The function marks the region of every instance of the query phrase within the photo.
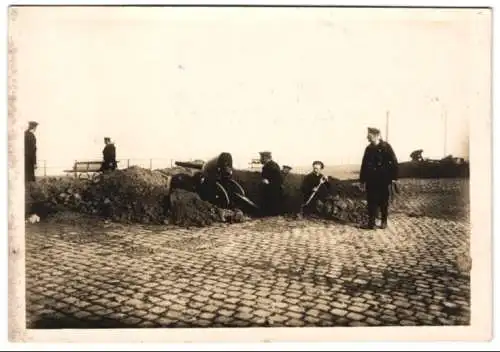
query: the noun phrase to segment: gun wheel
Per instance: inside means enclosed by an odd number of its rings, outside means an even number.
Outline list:
[[[220,208],[224,209],[228,209],[230,205],[230,199],[228,193],[222,185],[218,182],[216,182],[215,185],[214,205],[215,205]]]

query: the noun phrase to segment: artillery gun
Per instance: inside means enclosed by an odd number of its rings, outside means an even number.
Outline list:
[[[195,191],[200,195],[200,198],[213,204],[220,208],[226,209],[239,208],[243,207],[251,211],[258,210],[258,206],[251,200],[247,197],[244,189],[233,177],[233,162],[231,153],[224,152],[206,162],[201,161],[185,162],[174,162],[178,166],[195,169],[200,171],[194,174]]]

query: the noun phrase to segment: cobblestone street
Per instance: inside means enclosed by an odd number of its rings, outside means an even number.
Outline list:
[[[170,327],[325,326],[435,325],[468,325],[470,317],[470,276],[463,263],[468,257],[469,233],[467,219],[410,216],[403,212],[393,212],[388,229],[365,231],[351,226],[318,221],[275,218],[230,225],[221,225],[200,229],[183,229],[170,226],[152,227],[100,223],[83,228],[70,225],[46,224],[26,225],[27,328]]]

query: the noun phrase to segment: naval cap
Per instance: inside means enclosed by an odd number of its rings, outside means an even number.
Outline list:
[[[368,133],[373,134],[380,134],[380,130],[376,128],[372,127],[368,127],[368,129],[367,127]]]

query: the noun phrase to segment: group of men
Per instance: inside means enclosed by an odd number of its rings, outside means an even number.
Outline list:
[[[387,228],[390,189],[393,183],[397,181],[398,175],[398,160],[390,144],[381,138],[380,132],[377,128],[369,127],[367,133],[369,143],[364,152],[359,176],[360,186],[366,193],[369,222],[363,228],[370,229],[375,229],[377,214],[381,215],[381,228]],[[284,178],[292,168],[285,165],[282,170],[277,163],[273,160],[270,151],[260,152],[260,158],[263,165],[261,174],[262,182],[262,197],[261,204],[263,216],[274,216],[282,213],[284,200],[283,187]],[[317,160],[312,163],[312,172],[305,176],[301,186],[301,191],[303,195],[303,202],[300,213],[313,213],[316,205],[323,202],[331,196],[331,186],[326,176],[321,173],[325,164],[321,161]]]
[[[365,150],[362,160],[359,178],[362,189],[366,191],[369,221],[365,228],[374,229],[377,215],[380,211],[382,229],[387,226],[390,189],[392,183],[397,180],[398,172],[398,162],[395,154],[390,144],[382,139],[378,129],[369,126],[367,136],[369,143]],[[260,152],[262,187],[261,211],[263,216],[275,216],[283,213],[284,195],[284,178],[293,169],[285,164],[282,169],[273,159],[270,151]],[[322,173],[324,163],[318,160],[312,163],[313,171],[305,176],[301,188],[304,203],[299,212],[308,213],[314,211],[314,205],[327,199],[331,194],[329,181]],[[28,128],[25,132],[25,182],[35,182],[35,170],[37,166],[37,146],[35,134],[38,123],[30,120]],[[116,148],[110,137],[104,137],[103,159],[100,171],[111,171],[117,169]]]
[[[35,121],[29,121],[27,129],[24,134],[24,148],[25,178],[25,182],[36,182],[35,171],[37,168],[37,141],[35,133],[39,124]],[[105,146],[102,152],[103,156],[103,160],[99,171],[103,171],[103,172],[115,170],[117,168],[116,153],[116,146],[109,137],[105,137],[104,142]]]

